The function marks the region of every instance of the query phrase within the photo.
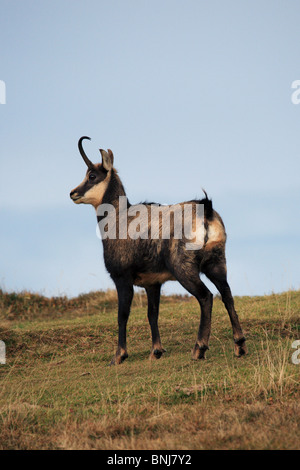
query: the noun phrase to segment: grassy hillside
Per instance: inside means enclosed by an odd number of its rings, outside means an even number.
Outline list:
[[[151,342],[146,315],[146,298],[140,294],[135,296],[128,328],[128,346],[129,358],[121,366],[107,367],[116,347],[117,334],[116,297],[114,291],[93,293],[69,300],[65,298],[46,298],[28,293],[7,294],[0,291],[0,340],[5,341],[7,348],[7,365],[0,365],[0,449],[275,449],[291,449],[299,447],[299,432],[300,416],[299,389],[300,365],[291,364],[292,342],[300,338],[299,322],[300,314],[300,291],[268,296],[235,298],[236,306],[248,343],[249,355],[239,359],[234,358],[231,327],[228,316],[219,298],[214,299],[211,342],[206,361],[195,362],[190,359],[199,321],[199,306],[193,298],[176,296],[162,298],[160,318],[161,337],[168,354],[156,361],[148,360]]]

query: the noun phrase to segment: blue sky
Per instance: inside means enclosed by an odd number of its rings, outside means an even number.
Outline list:
[[[148,200],[171,203],[202,196],[201,187],[205,188],[225,223],[228,235],[227,254],[229,279],[234,295],[254,295],[299,288],[299,201],[299,164],[300,106],[292,103],[292,82],[300,78],[300,64],[298,55],[300,10],[299,1],[240,1],[164,0],[58,1],[0,0],[1,79],[6,83],[6,104],[0,104],[0,208],[1,220],[0,243],[0,286],[8,290],[27,290],[52,295],[64,294],[72,296],[82,292],[113,287],[102,260],[102,244],[96,236],[96,221],[93,207],[75,205],[69,198],[69,191],[82,181],[86,169],[77,149],[78,137],[88,134],[93,140],[84,147],[94,163],[99,159],[98,148],[112,148],[116,166],[132,203]],[[178,283],[166,283],[164,293],[183,292]]]

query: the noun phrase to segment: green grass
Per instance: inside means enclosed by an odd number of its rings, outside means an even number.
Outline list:
[[[249,355],[239,359],[234,358],[232,335],[229,318],[219,298],[214,299],[211,342],[206,361],[191,361],[191,350],[195,341],[199,320],[199,306],[193,298],[176,296],[162,298],[160,314],[160,328],[163,345],[168,352],[159,360],[149,361],[151,341],[146,312],[146,297],[140,294],[135,296],[128,327],[128,347],[129,357],[123,365],[112,367],[107,366],[115,351],[117,338],[116,297],[114,291],[91,293],[74,299],[60,298],[49,299],[29,293],[15,294],[0,293],[0,339],[5,341],[7,349],[7,365],[0,365],[0,449],[294,449],[299,447],[300,406],[299,401],[299,379],[300,365],[291,364],[292,342],[299,338],[300,291],[290,291],[282,294],[260,297],[235,297],[235,303],[248,343]]]

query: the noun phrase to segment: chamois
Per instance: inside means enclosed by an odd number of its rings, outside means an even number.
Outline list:
[[[103,249],[105,266],[116,286],[118,297],[118,324],[119,330],[117,350],[110,364],[120,364],[128,357],[126,341],[126,331],[135,285],[146,288],[148,303],[148,316],[152,337],[152,346],[150,358],[160,358],[165,351],[162,346],[158,326],[159,305],[162,284],[168,280],[176,280],[199,301],[201,313],[200,323],[196,343],[192,351],[192,359],[204,359],[208,348],[211,329],[211,315],[214,296],[200,279],[199,274],[204,273],[214,284],[220,293],[229,315],[233,330],[234,352],[237,357],[247,354],[245,339],[239,322],[230,288],[228,284],[225,253],[226,233],[222,219],[212,206],[212,202],[205,192],[205,198],[181,203],[176,207],[193,206],[191,216],[195,215],[195,206],[200,205],[204,209],[201,228],[204,242],[195,249],[186,249],[186,235],[181,238],[174,236],[175,222],[173,217],[169,238],[161,237],[161,220],[158,227],[159,237],[142,236],[128,237],[128,223],[136,218],[132,214],[139,211],[142,205],[132,205],[128,202],[124,188],[116,170],[113,166],[114,158],[111,150],[106,151],[101,149],[102,163],[93,164],[86,155],[82,145],[83,140],[91,138],[84,136],[79,139],[78,144],[79,151],[88,168],[83,182],[69,193],[71,198],[76,204],[92,204],[96,210],[98,224],[106,222],[104,215],[99,209],[110,205],[115,211],[116,216],[115,237],[102,236]],[[124,214],[120,201],[126,199],[125,213],[131,214],[126,221],[126,236],[120,236],[121,220]],[[145,203],[146,215],[150,213],[152,203]],[[148,235],[152,228],[150,219],[147,226]],[[169,206],[158,206],[159,210]]]

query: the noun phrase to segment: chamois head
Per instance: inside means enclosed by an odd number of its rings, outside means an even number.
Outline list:
[[[114,158],[111,150],[106,151],[100,148],[99,150],[102,156],[102,163],[94,164],[89,160],[84,151],[82,145],[82,141],[85,139],[92,140],[88,137],[84,136],[79,139],[78,144],[79,151],[88,168],[86,175],[81,184],[71,191],[70,196],[73,201],[77,204],[83,203],[93,205],[96,209],[101,203],[111,177],[111,171],[113,167],[113,162]]]

